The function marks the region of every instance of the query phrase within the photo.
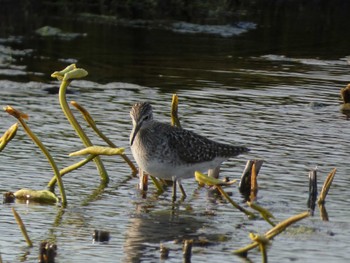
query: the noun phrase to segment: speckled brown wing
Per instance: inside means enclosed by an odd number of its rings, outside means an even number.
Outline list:
[[[233,146],[225,144],[215,142],[202,136],[190,131],[184,129],[171,127],[168,131],[167,135],[169,147],[172,148],[177,149],[177,152],[180,159],[189,163],[196,163],[210,161],[216,158],[228,158],[233,157],[245,152],[249,151],[249,149],[245,147],[237,146]]]

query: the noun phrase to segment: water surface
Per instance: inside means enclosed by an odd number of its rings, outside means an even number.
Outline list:
[[[75,100],[87,108],[106,135],[119,146],[125,147],[129,157],[128,139],[131,128],[129,112],[134,102],[148,100],[154,105],[155,119],[170,121],[171,94],[177,93],[179,97],[179,114],[184,127],[222,142],[244,144],[251,148],[250,153],[224,163],[221,176],[239,178],[248,159],[258,158],[266,160],[259,175],[259,204],[269,209],[279,221],[306,210],[308,191],[308,170],[318,167],[319,187],[333,167],[338,170],[325,204],[331,221],[322,223],[317,210],[313,218],[306,219],[299,224],[302,230],[288,231],[275,239],[268,253],[271,262],[346,262],[349,254],[349,213],[347,208],[349,198],[348,162],[349,121],[339,110],[339,91],[350,80],[348,51],[341,42],[321,41],[316,45],[313,40],[314,36],[292,35],[283,42],[272,32],[258,28],[242,35],[225,38],[216,35],[176,33],[159,29],[105,26],[82,23],[59,24],[54,20],[50,24],[74,32],[87,33],[87,36],[70,41],[35,36],[34,31],[1,36],[0,99],[2,106],[11,105],[29,114],[28,124],[48,148],[61,168],[79,160],[67,154],[83,147],[61,112],[57,95],[47,92],[60,84],[49,77],[51,73],[73,62],[89,71],[86,79],[73,82],[69,89],[68,101]],[[163,262],[179,262],[182,258],[182,240],[188,238],[207,240],[207,245],[193,247],[192,262],[206,261],[239,262],[243,261],[232,254],[233,250],[249,243],[249,232],[265,233],[270,227],[262,220],[250,221],[224,201],[209,198],[205,188],[199,188],[193,179],[183,182],[189,197],[172,209],[170,190],[158,197],[152,184],[146,199],[142,198],[136,187],[138,180],[131,176],[130,168],[117,157],[103,157],[111,181],[105,189],[99,189],[99,177],[92,163],[64,177],[69,206],[64,211],[58,206],[18,204],[2,204],[0,251],[4,262],[36,262],[39,243],[43,240],[53,240],[58,246],[57,262],[159,262],[159,243],[170,247],[170,256]],[[0,155],[1,192],[23,188],[43,189],[53,174],[43,155],[20,128],[16,137]],[[15,208],[23,218],[35,247],[28,249],[12,216],[11,207]],[[91,237],[93,229],[110,231],[111,239],[108,244],[93,243]],[[16,121],[3,111],[0,115],[0,128],[2,132]],[[78,112],[73,111],[95,144],[104,145],[86,125]],[[241,201],[237,188],[233,186],[227,189],[237,201]],[[261,261],[257,250],[248,255],[252,261]]]

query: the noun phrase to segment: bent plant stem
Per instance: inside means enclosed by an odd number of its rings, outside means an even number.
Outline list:
[[[21,115],[20,112],[9,106],[8,105],[5,109],[9,114],[17,118],[27,134],[40,149],[44,154],[48,160],[54,172],[56,179],[58,183],[61,197],[62,205],[64,207],[68,206],[67,205],[67,201],[63,183],[61,178],[60,173],[55,162],[53,158],[42,142],[39,139],[30,129],[28,125],[26,124]]]
[[[319,196],[318,203],[320,205],[325,203],[325,200],[329,190],[334,178],[336,172],[336,168],[334,168],[328,175],[325,181],[320,194]]]
[[[56,164],[53,158],[49,152],[43,144],[37,137],[30,129],[25,122],[21,119],[19,119],[20,122],[23,127],[32,140],[33,140],[44,154],[48,160],[54,172],[56,180],[57,180],[59,188],[62,201],[62,206],[65,207],[67,206],[67,201],[64,187],[62,179],[60,175],[60,173]]]
[[[248,206],[253,209],[257,211],[258,211],[265,221],[269,223],[273,228],[276,224],[269,219],[275,217],[266,209],[252,202],[247,201]]]
[[[281,222],[264,234],[264,235],[269,241],[277,235],[283,232],[286,228],[295,223],[309,216],[309,211],[296,215],[291,217]],[[259,245],[259,243],[257,242],[253,242],[245,247],[234,251],[233,253],[237,255],[245,255],[249,250],[253,249]]]
[[[92,144],[90,140],[82,129],[80,125],[72,113],[70,109],[66,100],[66,90],[69,84],[70,84],[70,80],[65,80],[63,79],[60,86],[59,93],[59,101],[62,109],[66,117],[70,123],[73,128],[76,132],[86,147],[92,146]],[[99,172],[102,182],[107,183],[109,182],[109,178],[101,159],[101,158],[97,156],[94,160],[95,163]]]
[[[94,146],[90,146],[88,147],[70,154],[70,156],[77,156],[82,155],[89,154],[87,158],[81,161],[63,169],[60,172],[61,176],[62,176],[67,173],[79,168],[98,156],[99,155],[120,155],[124,153],[124,148],[114,148],[106,147]],[[53,189],[56,182],[55,178],[52,178],[48,185],[49,189]],[[101,180],[101,184],[106,185],[109,183],[102,181]]]
[[[101,182],[99,186],[81,203],[82,206],[86,206],[92,202],[93,201],[94,201],[101,196],[101,195],[104,191],[108,184],[103,182]]]
[[[152,176],[150,176],[151,179],[153,183],[156,187],[159,193],[165,192],[164,191],[164,189],[161,184],[157,179],[156,177]]]
[[[67,167],[60,170],[59,172],[61,177],[70,172],[79,168],[83,166],[89,162],[97,156],[94,155],[89,155],[87,158],[81,161]],[[54,176],[49,182],[47,187],[48,187],[50,191],[54,191],[54,188],[57,181],[56,177]]]
[[[262,256],[262,261],[263,263],[267,263],[268,261],[266,249],[266,247],[269,243],[269,241],[265,236],[261,235],[257,235],[253,233],[249,233],[251,234],[249,235],[252,241],[257,242],[259,244],[259,248]]]
[[[12,208],[12,211],[14,215],[16,221],[19,226],[23,236],[24,236],[25,239],[29,247],[33,247],[32,241],[30,239],[26,230],[26,228],[20,216],[14,208]]]
[[[232,200],[222,188],[220,185],[216,185],[216,187],[222,195],[223,196],[236,208],[247,215],[250,219],[252,219],[256,218],[255,214],[245,209]]]
[[[232,200],[228,195],[222,188],[221,185],[225,184],[225,183],[216,178],[206,175],[205,175],[198,171],[195,171],[195,178],[199,184],[211,186],[215,186],[223,197],[224,197],[236,208],[247,215],[250,219],[255,219],[256,217],[253,213],[245,209]],[[233,183],[228,183],[231,184]]]
[[[114,148],[118,148],[115,144],[98,129],[94,120],[86,109],[75,101],[71,101],[71,104],[79,110],[83,116],[86,121],[98,136],[104,140],[109,146]],[[138,171],[136,167],[126,154],[122,154],[121,156],[131,169],[133,174],[137,174]]]

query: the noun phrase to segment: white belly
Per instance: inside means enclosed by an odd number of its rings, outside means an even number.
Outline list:
[[[144,156],[134,153],[135,149],[134,150],[132,146],[132,152],[136,162],[141,169],[147,173],[158,178],[169,180],[172,180],[173,178],[180,179],[184,179],[193,178],[195,171],[199,171],[205,173],[210,169],[213,169],[217,167],[222,163],[223,159],[215,159],[209,162],[188,164],[177,164],[175,165],[169,162],[165,161],[162,162],[158,159],[154,159],[154,158],[146,160]]]

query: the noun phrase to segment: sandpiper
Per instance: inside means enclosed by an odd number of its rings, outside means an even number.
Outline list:
[[[211,169],[216,170],[220,167],[221,163],[229,158],[234,157],[242,153],[249,151],[249,149],[243,146],[234,146],[216,142],[191,131],[153,120],[152,104],[146,102],[139,102],[132,107],[130,114],[133,124],[133,128],[130,137],[131,150],[135,160],[139,168],[151,175],[166,180],[172,180],[175,188],[176,182],[180,183],[181,179],[192,178],[195,171],[206,172]],[[176,200],[176,192],[173,190],[173,200]]]

